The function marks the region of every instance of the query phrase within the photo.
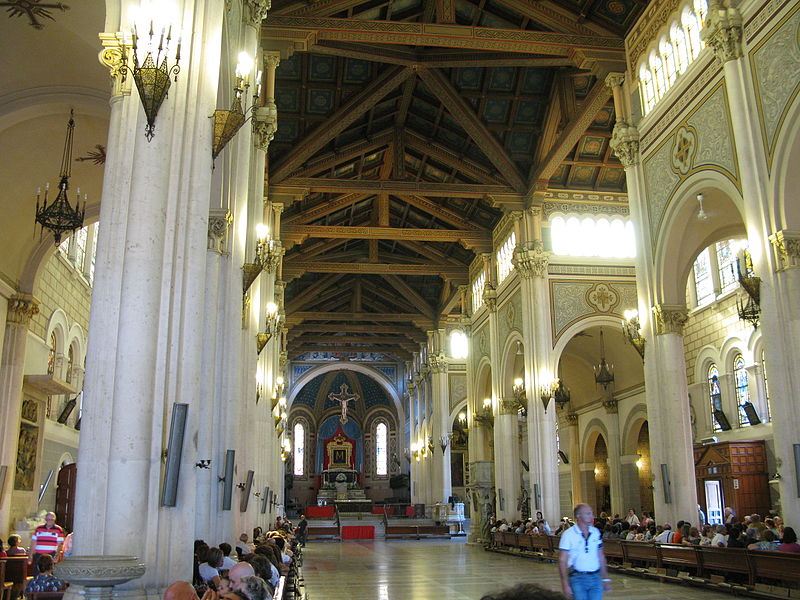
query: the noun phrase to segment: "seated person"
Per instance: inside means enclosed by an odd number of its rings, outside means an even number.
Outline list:
[[[26,594],[30,592],[43,592],[62,591],[66,589],[67,583],[53,575],[52,571],[54,564],[54,560],[52,556],[48,554],[39,554],[37,559],[38,575],[29,581],[26,586],[24,591]]]
[[[8,548],[6,551],[7,556],[11,557],[14,556],[27,556],[27,552],[25,548],[19,546],[21,539],[19,535],[13,534],[8,537]]]
[[[223,553],[221,549],[213,546],[206,551],[205,562],[201,563],[198,568],[199,574],[204,583],[211,585],[215,590],[220,583],[220,577],[219,570],[223,563]]]
[[[784,552],[790,552],[795,553],[800,552],[800,544],[797,543],[797,537],[793,527],[783,527],[783,533],[782,542],[779,547],[779,551]]]
[[[269,600],[273,594],[273,590],[261,577],[255,576],[246,576],[241,579],[240,591],[250,600]]]
[[[778,547],[775,543],[776,537],[773,532],[768,529],[765,529],[761,531],[760,540],[747,546],[748,551],[749,550],[777,551]]]
[[[238,562],[231,558],[230,556],[232,549],[230,544],[224,542],[218,545],[223,554],[222,565],[220,570],[224,571],[228,571]]]

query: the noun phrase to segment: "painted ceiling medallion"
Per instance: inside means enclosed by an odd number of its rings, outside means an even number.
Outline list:
[[[686,176],[693,167],[694,158],[697,148],[697,135],[694,127],[686,125],[680,127],[674,138],[671,156],[672,170],[682,176]]]
[[[44,25],[38,20],[44,18],[55,20],[51,13],[52,10],[58,10],[65,12],[71,8],[67,5],[60,2],[46,3],[41,3],[40,0],[13,0],[9,2],[0,2],[0,7],[5,7],[8,14],[9,18],[27,16],[29,20],[29,24],[36,29],[43,29]]]

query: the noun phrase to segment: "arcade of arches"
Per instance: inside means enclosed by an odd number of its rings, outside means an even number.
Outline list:
[[[797,350],[800,337],[800,83],[785,74],[800,72],[800,5],[792,0],[686,1],[340,0],[308,3],[291,0],[108,0],[6,11],[1,17],[4,71],[0,76],[0,182],[0,319],[0,536],[29,533],[40,511],[53,509],[76,534],[76,554],[131,555],[133,538],[148,549],[146,574],[128,585],[131,597],[189,575],[192,539],[227,540],[286,511],[340,501],[426,505],[462,501],[476,541],[487,513],[510,519],[539,510],[553,523],[581,499],[609,512],[653,510],[659,522],[695,517],[698,503],[713,520],[727,504],[742,513],[776,511],[789,523],[800,523],[796,432],[800,426]],[[150,126],[133,80],[132,25],[144,32],[152,19],[170,32],[171,88]],[[56,245],[49,229],[32,231],[48,180],[55,191],[70,109],[76,120],[67,200],[86,207],[82,225]],[[211,124],[240,105],[249,119],[228,141]],[[172,415],[187,407],[182,453],[177,455]],[[220,479],[238,484],[230,511]],[[177,482],[175,500],[162,503],[162,491]],[[139,59],[152,39],[140,36]]]

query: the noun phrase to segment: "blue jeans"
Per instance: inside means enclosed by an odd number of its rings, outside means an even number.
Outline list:
[[[600,572],[590,574],[573,573],[569,577],[569,581],[572,591],[574,600],[602,600],[603,588]]]

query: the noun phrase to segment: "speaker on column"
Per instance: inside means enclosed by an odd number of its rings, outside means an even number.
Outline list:
[[[245,485],[242,491],[242,496],[240,502],[240,512],[246,512],[248,507],[250,494],[252,489],[254,474],[254,470],[248,470]]]
[[[742,404],[742,407],[745,412],[748,419],[750,425],[757,425],[761,423],[759,416],[755,407],[752,403],[748,401]]]
[[[235,450],[228,449],[226,452],[225,461],[225,468],[223,476],[220,480],[223,484],[223,493],[222,510],[231,510],[234,471],[235,457]]]
[[[541,510],[541,499],[540,486],[538,483],[534,483],[533,493],[534,497],[535,507],[536,511]]]
[[[723,411],[715,408],[714,413],[714,417],[722,430],[725,431],[731,430],[731,426],[727,417]]]
[[[162,490],[161,507],[176,507],[179,476],[188,410],[188,404],[182,403],[173,403],[173,408],[167,449],[166,466]]]
[[[268,501],[269,490],[269,486],[265,486],[261,499],[261,514],[265,514],[267,509]]]
[[[664,501],[667,505],[671,503],[671,482],[669,478],[669,470],[667,464],[660,464],[661,469],[662,483],[664,494]]]

